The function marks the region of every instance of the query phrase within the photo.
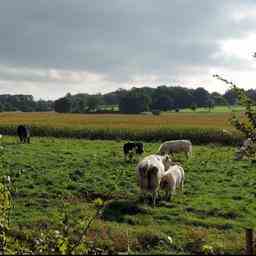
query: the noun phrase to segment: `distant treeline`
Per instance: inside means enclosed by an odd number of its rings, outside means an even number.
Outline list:
[[[216,92],[210,93],[202,87],[198,87],[197,89],[189,89],[184,87],[160,86],[156,88],[147,87],[137,88],[133,88],[129,90],[120,89],[106,94],[88,95],[90,94],[78,94],[74,95],[68,94],[64,97],[59,99],[54,102],[54,111],[62,113],[100,113],[117,112],[134,114],[144,112],[151,111],[156,114],[160,111],[179,111],[180,109],[189,108],[195,111],[198,107],[203,107],[211,109],[215,106],[232,106],[238,104],[238,100],[235,93],[232,89],[226,91],[223,95]],[[256,90],[251,89],[247,91],[248,96],[256,101]]]
[[[72,95],[69,93],[65,96],[54,101],[49,101],[41,100],[35,101],[32,95],[0,95],[0,111],[21,111],[25,112],[44,111],[54,111],[62,113],[111,113],[115,112],[128,113],[138,113],[150,111],[157,113],[160,111],[179,111],[180,109],[189,108],[195,111],[198,107],[203,107],[211,109],[215,106],[236,105],[238,102],[236,95],[232,89],[227,90],[223,95],[216,92],[210,93],[202,87],[198,87],[197,89],[190,89],[183,87],[177,87],[163,85],[156,88],[147,87],[137,88],[133,88],[129,90],[119,89],[113,92],[102,94],[88,95],[90,94],[80,94]],[[246,91],[249,97],[256,101],[256,90],[252,89]]]
[[[47,111],[53,111],[54,107],[54,103],[53,101],[49,101],[41,100],[35,101],[32,95],[15,95],[3,94],[5,95],[0,95],[0,111],[16,111],[31,112],[38,111],[42,112]]]

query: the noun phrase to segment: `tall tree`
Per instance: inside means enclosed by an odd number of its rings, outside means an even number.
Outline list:
[[[193,91],[193,98],[196,100],[198,108],[199,107],[207,107],[209,106],[210,96],[208,91],[201,87],[198,88]]]
[[[234,88],[232,88],[230,89],[225,92],[223,97],[227,100],[228,104],[232,106],[238,104],[239,100],[238,99],[237,94]]]
[[[55,101],[54,104],[54,109],[56,112],[63,113],[67,113],[72,112],[72,102],[71,98],[66,96],[66,97],[61,98]]]
[[[162,111],[166,111],[171,110],[174,108],[174,100],[168,95],[161,95],[159,96],[158,96],[154,98],[153,99],[151,108],[153,109],[157,109]]]
[[[147,96],[142,94],[135,91],[130,91],[124,96],[120,99],[119,108],[120,112],[124,113],[133,114],[137,114],[149,110],[150,98]]]

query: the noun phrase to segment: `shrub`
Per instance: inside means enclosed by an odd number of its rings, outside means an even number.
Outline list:
[[[155,115],[159,116],[161,113],[162,112],[158,109],[154,109],[153,111],[152,109],[152,114]]]

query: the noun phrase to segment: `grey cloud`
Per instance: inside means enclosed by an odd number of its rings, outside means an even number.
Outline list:
[[[238,12],[255,8],[256,4],[252,1],[246,0],[164,0],[160,1],[150,0],[114,0],[108,1],[92,0],[25,0],[21,1],[13,0],[0,0],[1,4],[0,13],[0,65],[23,66],[44,69],[54,68],[72,70],[84,70],[105,75],[111,80],[118,82],[124,82],[129,79],[135,74],[153,74],[165,76],[169,72],[176,73],[181,67],[198,66],[207,67],[221,65],[241,66],[236,59],[212,58],[214,54],[220,50],[220,42],[232,38],[241,38],[254,30],[256,21],[254,17],[245,17],[238,22],[232,17]],[[4,79],[7,75],[0,72],[0,78]]]

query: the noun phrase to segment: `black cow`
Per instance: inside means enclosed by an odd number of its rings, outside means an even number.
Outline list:
[[[17,129],[17,133],[20,139],[20,142],[23,143],[30,143],[30,131],[28,127],[23,125],[19,125]]]
[[[127,158],[128,154],[130,159],[131,159],[134,153],[135,154],[140,155],[144,153],[144,148],[143,143],[139,142],[128,142],[123,145],[123,149],[125,160],[127,160]]]

